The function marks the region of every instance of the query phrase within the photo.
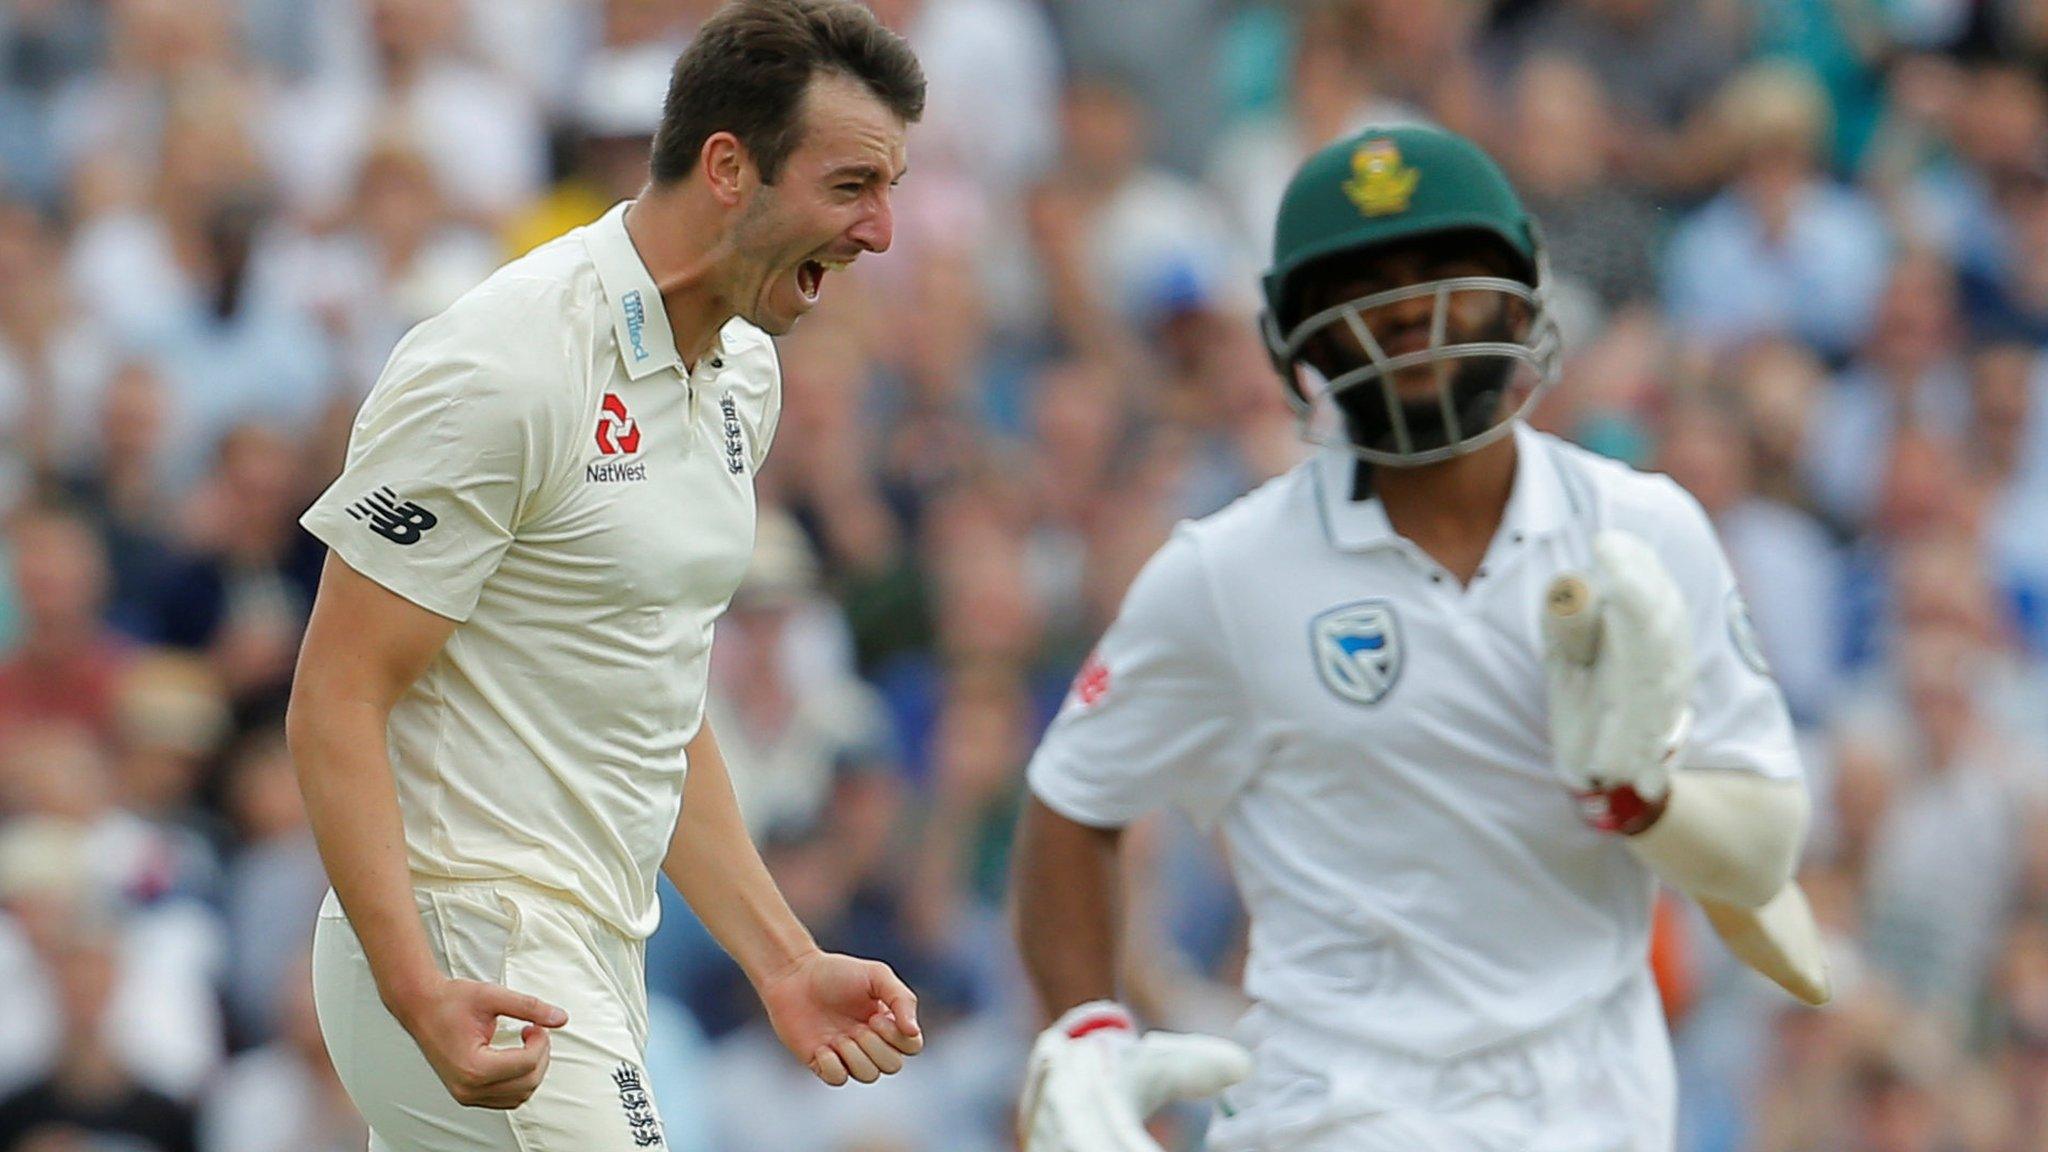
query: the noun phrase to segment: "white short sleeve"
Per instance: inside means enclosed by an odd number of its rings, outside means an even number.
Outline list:
[[[496,354],[480,355],[474,339],[452,339],[450,313],[426,322],[402,341],[354,422],[344,471],[303,516],[301,523],[359,572],[396,593],[440,615],[459,621],[467,619],[548,471],[551,444],[542,392]]]
[[[1200,824],[1211,824],[1255,765],[1247,702],[1191,532],[1184,525],[1148,563],[1131,587],[1116,619],[1084,666],[1030,764],[1027,775],[1033,792],[1049,807],[1078,822],[1100,827],[1120,827],[1153,809],[1178,805]]]
[[[1660,477],[1671,493],[1668,511],[1657,520],[1663,531],[1657,547],[1686,599],[1694,617],[1693,641],[1696,669],[1693,702],[1695,724],[1686,763],[1690,768],[1743,770],[1774,778],[1795,779],[1802,775],[1785,698],[1764,659],[1731,568],[1705,512],[1696,499],[1673,482]]]

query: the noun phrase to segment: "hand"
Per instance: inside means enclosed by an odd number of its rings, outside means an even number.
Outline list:
[[[923,1049],[923,1037],[916,1020],[916,997],[886,964],[834,953],[814,952],[760,985],[759,991],[778,1038],[824,1082],[837,1088],[850,1078],[868,1084],[903,1068],[904,1057],[916,1055]]]
[[[1139,1035],[1128,1012],[1116,1003],[1098,1001],[1073,1008],[1039,1036],[1031,1054],[1019,1119],[1027,1152],[1162,1152],[1144,1131],[1144,1120],[1168,1101],[1209,1097],[1251,1074],[1252,1056],[1241,1046],[1219,1037],[1154,1031]]]
[[[525,1102],[540,1085],[550,1062],[550,1031],[567,1024],[567,1012],[533,997],[493,984],[443,978],[394,1012],[452,1096],[461,1105],[510,1110]],[[518,1048],[493,1048],[492,1043],[500,1016],[526,1022]]]
[[[1568,577],[1554,581],[1542,620],[1553,748],[1559,774],[1580,798],[1582,814],[1596,827],[1630,835],[1654,824],[1669,793],[1670,776],[1690,731],[1693,672],[1688,615],[1682,594],[1655,552],[1637,536],[1609,529],[1593,540],[1594,566],[1575,593],[1565,587]]]

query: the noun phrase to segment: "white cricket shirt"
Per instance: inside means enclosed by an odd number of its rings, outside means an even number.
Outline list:
[[[1632,530],[1653,545],[1686,595],[1695,619],[1697,724],[1687,764],[1793,778],[1799,771],[1785,706],[1752,641],[1731,575],[1702,509],[1677,486],[1517,426],[1518,469],[1503,522],[1474,581],[1464,587],[1391,528],[1379,501],[1351,501],[1352,457],[1327,451],[1207,519],[1182,525],[1139,576],[1029,766],[1032,790],[1053,809],[1087,825],[1118,826],[1166,803],[1222,828],[1252,926],[1245,990],[1279,1018],[1439,1059],[1532,1033],[1606,997],[1645,966],[1654,876],[1616,837],[1586,827],[1552,765],[1539,630],[1544,588],[1558,571],[1588,567],[1592,535],[1605,526]]]
[[[623,228],[624,205],[511,263],[403,339],[356,419],[344,471],[301,521],[357,571],[458,625],[442,651],[393,711],[388,736],[412,871],[424,877],[521,880],[563,893],[634,938],[651,933],[658,919],[654,882],[680,809],[686,744],[701,723],[712,629],[749,562],[755,519],[753,481],[780,412],[779,368],[770,338],[738,319],[725,325],[717,348],[686,373],[654,283]]]

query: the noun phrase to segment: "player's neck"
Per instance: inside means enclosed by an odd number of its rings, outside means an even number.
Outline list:
[[[1395,532],[1424,550],[1462,582],[1468,581],[1479,566],[1503,518],[1513,486],[1517,460],[1515,436],[1507,435],[1480,450],[1436,463],[1409,468],[1380,467],[1373,471],[1373,488]]]
[[[687,365],[693,365],[712,348],[721,330],[735,313],[730,303],[721,296],[713,275],[721,260],[722,230],[706,218],[707,212],[681,188],[666,189],[649,186],[627,210],[624,223],[628,235],[660,293],[679,353]]]

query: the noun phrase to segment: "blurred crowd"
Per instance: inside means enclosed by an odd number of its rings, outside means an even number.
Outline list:
[[[753,829],[788,897],[826,945],[887,958],[921,990],[932,1047],[879,1087],[825,1090],[779,1049],[740,977],[670,891],[648,958],[657,1025],[649,1072],[675,1149],[986,1152],[1013,1146],[1008,1114],[1036,1016],[1006,940],[1004,874],[1023,761],[1130,578],[1177,519],[1209,513],[1304,455],[1253,321],[1279,191],[1309,150],[1371,120],[1434,120],[1486,143],[1529,197],[1548,238],[1571,358],[1537,422],[1599,451],[1675,475],[1712,513],[1801,730],[1817,813],[1805,878],[1832,941],[1838,1005],[1800,1010],[1732,962],[1682,901],[1664,910],[1655,958],[1681,1056],[1683,1152],[2041,1152],[2048,1149],[2048,198],[2048,2],[2004,0],[872,0],[918,50],[931,81],[890,254],[861,261],[782,345],[787,411],[766,470],[756,562],[718,633],[711,709]],[[323,882],[280,731],[282,706],[321,557],[294,518],[336,472],[350,418],[397,338],[515,254],[593,217],[640,187],[669,66],[712,0],[10,0],[0,21],[0,1151],[357,1152],[366,1138],[325,1061],[307,991],[306,952]],[[1244,926],[1213,845],[1170,816],[1132,831],[1130,998],[1161,1024],[1228,1029]],[[1161,1136],[1191,1142],[1199,1121],[1173,1117]]]

